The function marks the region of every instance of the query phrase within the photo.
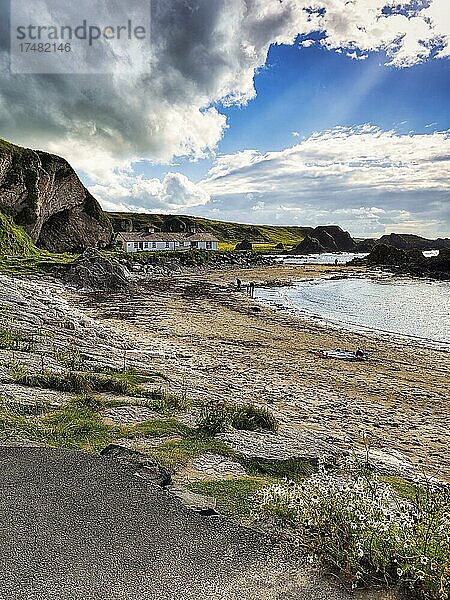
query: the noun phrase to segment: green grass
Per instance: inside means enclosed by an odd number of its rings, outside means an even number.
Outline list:
[[[120,438],[162,437],[172,435],[191,435],[191,429],[172,418],[152,420],[132,426],[106,424],[99,413],[105,407],[105,403],[100,399],[92,395],[83,394],[74,397],[63,407],[51,407],[47,404],[40,404],[24,405],[13,400],[0,397],[0,436],[4,438],[12,437],[19,440],[29,440],[53,447],[59,447],[76,449],[92,452],[97,452],[109,444]]]
[[[123,221],[132,221],[134,230],[138,231],[145,227],[152,226],[161,230],[166,230],[169,223],[183,224],[188,227],[195,224],[198,230],[210,232],[218,238],[221,244],[221,249],[229,250],[234,248],[237,243],[245,239],[269,247],[281,242],[292,246],[300,243],[312,228],[293,226],[253,225],[211,220],[198,217],[154,214],[119,213],[107,213],[115,231],[121,231]]]
[[[209,496],[216,498],[218,511],[223,514],[234,518],[246,520],[250,518],[254,503],[253,497],[258,491],[267,486],[277,482],[275,479],[266,477],[249,477],[247,478],[221,480],[213,480],[189,483],[185,487],[193,492]]]
[[[0,432],[2,437],[7,438],[12,437],[18,440],[28,440],[53,447],[60,447],[95,451],[107,445],[120,435],[120,429],[113,426],[106,425],[98,414],[88,409],[68,406],[43,415],[40,410],[37,415],[21,414],[17,404],[3,404],[0,408]]]
[[[13,365],[9,372],[9,377],[16,383],[24,386],[78,394],[93,393],[113,393],[133,397],[141,397],[153,400],[158,403],[164,401],[169,405],[171,398],[165,399],[165,394],[159,390],[147,390],[134,383],[134,375],[129,382],[127,374],[112,374],[112,375],[78,371],[66,371],[61,373],[50,371],[38,373],[31,373],[19,365]],[[177,402],[172,399],[173,405]]]
[[[198,427],[200,431],[213,435],[225,431],[231,427],[241,430],[254,431],[268,431],[275,432],[278,427],[277,420],[269,409],[252,404],[239,404],[231,402],[221,401],[216,400],[205,403],[202,407]]]
[[[178,440],[171,440],[147,452],[173,473],[187,465],[191,460],[196,458],[207,452],[235,458],[236,454],[224,443],[212,437],[202,435],[195,431],[188,428],[184,430],[182,439]]]
[[[56,269],[65,269],[74,261],[76,257],[70,254],[54,254],[38,249],[33,242],[31,238],[22,227],[16,224],[6,211],[0,210],[0,273],[15,275],[26,275],[40,273],[48,273],[52,272]]]
[[[0,255],[7,255],[13,257],[22,257],[35,258],[39,255],[39,251],[34,244],[32,240],[22,227],[16,225],[11,216],[8,215],[4,212],[0,212]]]
[[[68,406],[45,417],[36,424],[37,428],[37,435],[41,434],[46,443],[54,447],[74,448],[93,451],[97,451],[111,443],[121,435],[121,428],[116,426],[105,424],[100,416],[94,411],[87,408],[83,408]]]
[[[392,476],[386,476],[378,478],[380,481],[389,484],[399,495],[401,497],[407,500],[413,501],[416,497],[419,489],[416,485],[400,477]]]
[[[19,332],[8,329],[6,330],[0,330],[0,349],[7,350],[21,350],[25,341],[26,341],[23,335]],[[28,342],[26,346],[28,348]]]

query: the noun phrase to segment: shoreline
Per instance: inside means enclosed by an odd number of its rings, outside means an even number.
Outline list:
[[[275,288],[288,289],[296,283],[314,281],[310,278],[291,282],[287,281],[285,286],[281,285],[277,286],[263,285],[256,288],[262,291],[262,296],[257,294],[254,299],[262,305],[270,307],[274,310],[283,312],[294,317],[322,325],[341,332],[352,332],[359,335],[367,335],[372,338],[378,339],[380,343],[387,342],[396,342],[410,346],[450,353],[450,341],[438,340],[379,328],[347,321],[338,317],[334,320],[319,313],[315,313],[308,309],[296,304],[290,299],[286,297],[284,303],[280,295],[279,301],[271,296],[268,290]],[[355,279],[375,280],[383,278],[384,281],[391,278],[386,274],[378,273],[371,270],[366,273],[356,275]],[[351,278],[351,274],[338,277],[334,276],[326,277],[322,276],[319,278],[325,281]],[[402,283],[418,282],[416,277],[402,277]],[[398,283],[398,276],[392,273],[392,283]],[[430,280],[426,283],[446,283],[442,281]]]
[[[152,355],[152,367],[166,373],[171,380],[171,391],[180,392],[187,384],[189,396],[197,399],[220,398],[259,404],[270,407],[281,423],[280,433],[289,437],[310,437],[313,443],[323,440],[340,450],[347,450],[361,441],[361,433],[365,431],[375,452],[391,454],[406,458],[418,466],[428,465],[427,472],[450,481],[450,462],[447,451],[450,442],[447,382],[450,374],[450,362],[448,353],[401,342],[377,338],[371,334],[340,330],[260,305],[234,289],[235,279],[271,282],[320,277],[325,274],[364,273],[363,268],[301,265],[272,265],[249,269],[236,269],[163,277],[141,284],[136,291],[102,294],[70,295],[72,301],[91,317],[119,333],[137,340],[143,351]],[[360,364],[315,359],[308,351],[318,347],[356,347],[363,344],[372,358],[368,363]]]

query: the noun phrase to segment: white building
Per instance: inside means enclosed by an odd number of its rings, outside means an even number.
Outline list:
[[[116,242],[127,252],[173,251],[182,251],[191,249],[218,250],[219,239],[208,233],[197,233],[193,232],[187,233],[155,232],[151,229],[147,229],[140,232],[121,232],[116,235]]]

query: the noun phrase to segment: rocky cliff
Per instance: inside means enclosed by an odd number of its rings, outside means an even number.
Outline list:
[[[356,250],[357,244],[352,238],[350,234],[338,226],[318,226],[299,244],[289,253],[294,254],[310,254],[326,252],[351,252]]]
[[[19,147],[0,139],[0,210],[6,210],[13,218],[30,236],[37,246],[52,252],[62,252],[82,249],[86,247],[105,246],[111,241],[112,229],[98,202],[83,185],[69,163],[58,156]]]
[[[320,253],[327,252],[353,252],[370,253],[378,246],[388,246],[395,249],[408,251],[409,250],[437,250],[450,248],[450,239],[443,239],[431,240],[412,234],[393,234],[385,235],[378,239],[368,239],[357,241],[351,237],[351,235],[338,226],[319,226],[310,232],[290,253],[299,255]]]
[[[404,234],[390,233],[392,234],[384,235],[378,239],[366,239],[357,243],[357,252],[370,252],[378,245],[383,245],[388,246],[402,250],[438,250],[448,248],[450,248],[450,239],[446,238],[440,238],[433,240],[412,234]]]

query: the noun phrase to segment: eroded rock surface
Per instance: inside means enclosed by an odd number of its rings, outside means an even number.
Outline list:
[[[97,201],[84,186],[68,162],[62,158],[48,153],[22,148],[0,140],[0,206],[11,212],[16,222],[24,228],[38,246],[53,252],[65,252],[90,246],[107,245],[112,239],[112,227]]]
[[[111,444],[100,452],[100,455],[106,457],[117,460],[126,466],[136,475],[159,486],[164,487],[171,484],[171,476],[168,471],[153,459],[146,455],[136,451],[115,444]]]
[[[100,290],[115,290],[130,287],[132,280],[131,274],[126,267],[122,265],[116,260],[103,257],[98,250],[89,247],[74,264],[64,276],[65,282],[74,287],[80,289],[95,291]]]

